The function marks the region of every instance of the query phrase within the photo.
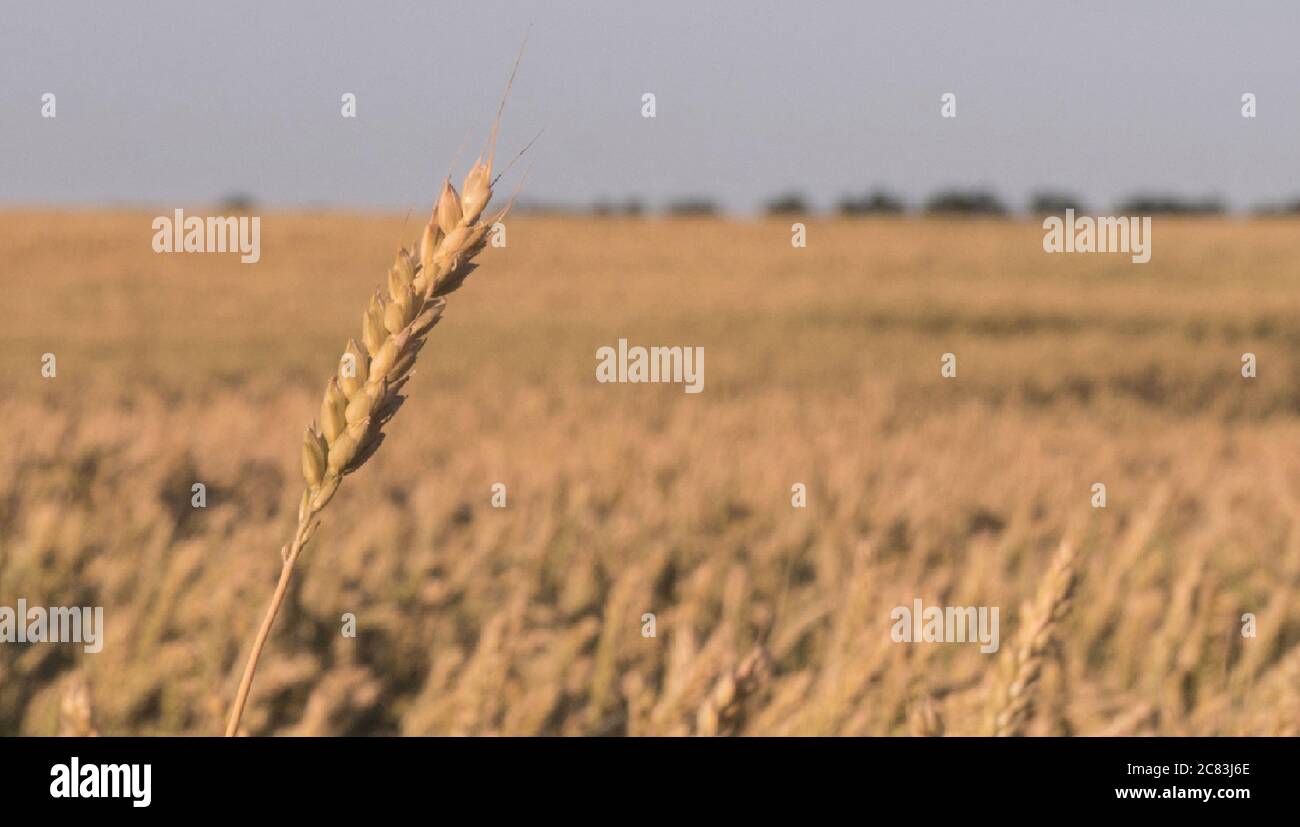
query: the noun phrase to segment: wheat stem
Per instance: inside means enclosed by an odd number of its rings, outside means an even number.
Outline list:
[[[261,654],[288,588],[295,564],[311,534],[311,520],[315,512],[309,509],[302,512],[293,542],[284,555],[279,580],[245,666],[239,687],[231,709],[225,735],[230,738],[237,734],[242,715]]]

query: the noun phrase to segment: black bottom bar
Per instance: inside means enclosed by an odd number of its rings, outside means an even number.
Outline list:
[[[497,816],[514,811],[528,816],[603,813],[605,817],[757,812],[792,808],[807,815],[849,808],[868,819],[872,805],[886,803],[915,809],[918,814],[1031,813],[1045,802],[1055,814],[1101,811],[1185,812],[1191,807],[1218,816],[1295,803],[1296,739],[623,739],[0,739],[0,784],[6,816],[17,807],[50,814],[258,814],[329,815],[406,808],[435,820],[455,812]]]

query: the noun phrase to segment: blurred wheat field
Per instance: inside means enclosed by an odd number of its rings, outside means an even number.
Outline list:
[[[985,734],[994,685],[1055,549],[1065,539],[1079,547],[1081,583],[1047,666],[1029,732],[1036,734],[1300,734],[1300,330],[1300,226],[1287,220],[1155,219],[1152,263],[1134,267],[1125,255],[1044,255],[1036,221],[808,220],[808,248],[791,248],[789,221],[649,220],[511,217],[505,249],[491,248],[430,339],[388,444],[340,490],[298,574],[263,661],[243,723],[250,734],[693,734],[718,685],[760,644],[771,661],[728,724],[738,734],[918,734]],[[295,520],[300,436],[373,288],[420,222],[385,216],[263,214],[261,263],[241,266],[236,255],[157,255],[150,248],[152,213],[0,212],[4,324],[0,329],[0,605],[103,605],[107,637],[99,655],[72,645],[0,645],[0,733],[40,735],[65,730],[70,697],[102,734],[216,734]],[[705,392],[690,396],[678,385],[608,385],[595,382],[596,348],[617,342],[705,347]],[[928,605],[1001,606],[1000,651],[983,656],[975,645],[891,643],[891,609],[919,598]],[[957,379],[939,377],[940,356],[957,356]],[[1092,483],[1107,484],[1107,508],[1090,507]],[[491,485],[507,485],[508,508],[490,507]],[[792,484],[807,484],[808,508],[791,507]],[[1244,352],[1257,354],[1259,377],[1242,379]],[[207,508],[190,507],[193,483],[207,486]],[[57,356],[57,379],[40,376],[45,352]],[[1242,637],[1242,614],[1257,615],[1258,636]],[[357,637],[340,634],[342,614],[356,614]],[[645,612],[656,614],[656,637],[641,636]]]

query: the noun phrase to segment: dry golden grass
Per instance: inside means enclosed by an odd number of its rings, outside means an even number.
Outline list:
[[[324,536],[300,561],[243,719],[248,732],[281,734],[682,733],[734,721],[740,734],[974,734],[986,731],[1002,668],[1010,663],[1061,540],[1073,540],[1083,574],[1036,681],[1025,733],[1300,733],[1300,614],[1293,596],[1300,585],[1300,296],[1294,286],[1300,235],[1288,221],[1156,221],[1152,264],[1134,268],[1123,256],[1044,256],[1036,224],[914,221],[809,222],[809,248],[792,250],[784,223],[512,218],[507,245],[449,310],[408,389],[420,402],[388,426],[396,447],[376,453],[325,515]],[[300,427],[373,285],[375,269],[412,231],[399,216],[263,215],[261,264],[242,267],[234,256],[152,254],[148,213],[19,213],[0,222],[6,325],[1,329],[0,604],[103,605],[105,649],[0,644],[0,733],[56,734],[69,716],[106,734],[216,733],[296,516]],[[678,387],[595,383],[595,349],[617,341],[706,347],[706,391],[688,396]],[[988,656],[969,645],[891,644],[889,610],[918,597],[928,604],[1001,606],[1001,650]],[[738,715],[720,714],[720,701],[756,646],[771,658]],[[941,353],[958,354],[959,378],[939,379]],[[1259,355],[1259,378],[1240,378],[1242,352]],[[808,484],[808,509],[790,508],[792,483]],[[1090,485],[1108,484],[1108,508],[1090,508]],[[493,482],[509,486],[508,508],[488,506]],[[58,355],[58,379],[40,378],[42,353]],[[208,508],[190,508],[192,483],[208,485]],[[92,715],[64,699],[81,680]],[[1241,638],[1242,613],[1258,615],[1258,638]],[[657,613],[657,638],[640,637],[642,613]],[[358,637],[340,635],[342,613],[356,613]]]

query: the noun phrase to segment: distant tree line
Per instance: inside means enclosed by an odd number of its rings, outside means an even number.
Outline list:
[[[1227,207],[1220,198],[1194,198],[1164,193],[1138,193],[1122,200],[1111,210],[1098,213],[1110,215],[1219,215],[1227,212]],[[968,216],[1006,216],[1015,212],[993,191],[981,189],[953,189],[938,191],[924,201],[916,212],[933,215]],[[900,215],[914,212],[903,198],[886,190],[874,190],[861,195],[843,197],[836,202],[834,212],[843,216],[876,215]],[[1044,190],[1031,195],[1023,214],[1034,216],[1060,215],[1071,209],[1080,214],[1087,214],[1092,208],[1076,195],[1061,190]],[[811,214],[807,200],[797,193],[784,193],[767,201],[764,212],[769,215]],[[1261,215],[1300,214],[1300,198],[1285,203],[1257,206],[1251,212]]]
[[[1071,209],[1079,214],[1204,216],[1225,214],[1227,207],[1220,198],[1194,198],[1165,193],[1137,193],[1122,200],[1109,210],[1094,208],[1066,190],[1043,190],[1032,194],[1023,210],[1012,209],[993,190],[951,188],[938,191],[914,207],[896,193],[883,189],[870,190],[860,194],[843,196],[834,203],[831,212],[843,216],[894,216],[914,213],[943,216],[1001,217],[1017,214],[1032,216],[1060,215]],[[551,204],[534,201],[521,201],[515,211],[557,214],[583,214],[599,217],[638,217],[656,212],[639,197],[620,199],[600,199],[587,208]],[[705,195],[688,195],[669,200],[658,212],[667,216],[694,217],[718,215],[725,212],[717,201]],[[765,215],[786,217],[821,213],[803,194],[785,190],[763,202],[762,211]],[[1252,212],[1259,215],[1300,215],[1300,198],[1285,202],[1258,206]]]

